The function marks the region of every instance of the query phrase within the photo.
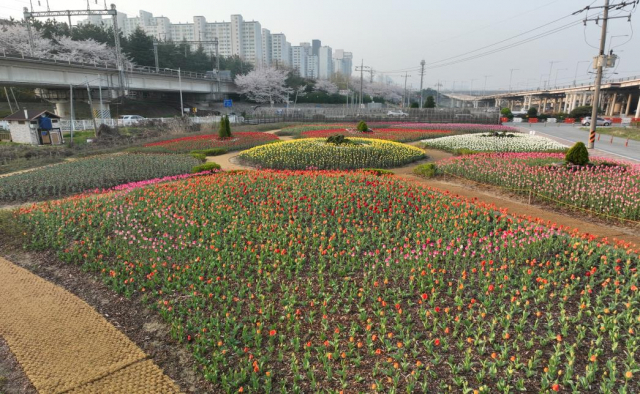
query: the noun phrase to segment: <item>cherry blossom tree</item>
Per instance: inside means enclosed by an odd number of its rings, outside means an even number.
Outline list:
[[[69,37],[54,37],[57,42],[57,53],[53,56],[58,60],[77,62],[105,64],[103,63],[116,64],[116,59],[115,50],[102,43],[90,39],[78,41],[73,40]]]
[[[50,58],[52,50],[52,42],[44,37],[36,30],[32,28],[33,44],[33,55],[30,51],[28,31],[26,27],[20,24],[15,23],[0,26],[0,50],[7,54],[20,54],[24,56],[30,56],[44,58]]]
[[[235,82],[240,93],[245,95],[249,99],[258,103],[269,103],[286,102],[289,94],[294,91],[285,85],[288,74],[286,70],[271,68],[258,68],[244,75],[240,75],[236,76]]]
[[[317,80],[315,83],[314,90],[317,91],[321,91],[325,92],[329,94],[334,94],[338,92],[338,86],[332,82],[327,80]]]

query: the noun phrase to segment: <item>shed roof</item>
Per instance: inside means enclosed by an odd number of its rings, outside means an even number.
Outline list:
[[[20,110],[4,118],[4,120],[9,121],[23,121],[27,120],[31,121],[36,119],[44,115],[46,115],[51,118],[61,119],[61,117],[52,112],[48,110],[27,110],[27,117],[25,117],[25,110]]]

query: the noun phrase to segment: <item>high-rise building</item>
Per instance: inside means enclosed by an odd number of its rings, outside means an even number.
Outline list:
[[[290,45],[286,39],[286,35],[282,33],[271,34],[272,40],[272,66],[277,68],[282,67],[291,67],[289,49]]]
[[[332,48],[328,46],[322,46],[319,50],[319,62],[318,79],[329,79],[333,74],[333,67]]]
[[[311,44],[312,46],[312,55],[319,56],[319,52],[321,45],[321,41],[317,39],[313,39]]]
[[[312,55],[308,56],[307,57],[307,69],[306,76],[307,78],[318,79],[319,77],[319,60],[318,56]]]
[[[263,28],[262,31],[262,47],[263,61],[262,63],[264,67],[270,67],[272,63],[272,39],[270,30]]]
[[[272,67],[294,67],[304,76],[315,78],[330,78],[335,71],[350,76],[352,68],[352,56],[348,56],[349,52],[338,50],[333,57],[331,47],[323,46],[318,38],[301,44],[297,47],[292,47],[283,33],[273,34],[256,21],[247,21],[239,14],[231,15],[230,22],[208,22],[204,16],[193,16],[193,23],[173,23],[165,16],[156,17],[149,12],[140,9],[138,17],[129,17],[124,13],[119,12],[116,17],[119,28],[125,36],[129,36],[141,28],[146,34],[160,41],[212,41],[217,39],[219,54],[226,57],[237,56],[257,66]],[[78,22],[78,24],[90,24],[112,27],[112,19],[91,14],[87,19]],[[207,52],[213,53],[215,45],[206,43],[192,43],[193,50],[202,45]]]
[[[333,54],[333,58],[334,72],[337,74],[341,74],[345,76],[351,76],[352,72],[352,66],[353,56],[351,52],[346,52],[341,49],[337,49]]]
[[[301,46],[292,46],[292,67],[297,71],[299,76],[303,77],[307,77],[307,59],[309,55],[308,48]]]

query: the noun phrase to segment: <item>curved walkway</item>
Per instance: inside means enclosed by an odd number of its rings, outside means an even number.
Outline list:
[[[180,393],[179,388],[142,350],[81,299],[61,288],[0,257],[0,333],[35,388],[41,393]]]

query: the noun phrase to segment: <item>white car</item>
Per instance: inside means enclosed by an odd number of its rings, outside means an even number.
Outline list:
[[[387,116],[400,116],[404,117],[409,115],[401,110],[391,110],[387,112]]]
[[[141,116],[137,115],[121,115],[119,118],[119,123],[123,126],[125,126],[137,124],[145,120],[145,118]]]
[[[596,121],[596,125],[599,126],[609,126],[611,125],[611,121],[598,117],[597,117]],[[591,117],[586,117],[582,119],[581,124],[584,126],[589,126],[592,122]]]

